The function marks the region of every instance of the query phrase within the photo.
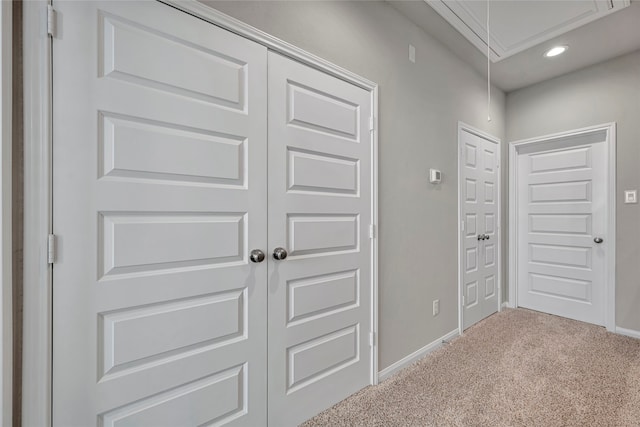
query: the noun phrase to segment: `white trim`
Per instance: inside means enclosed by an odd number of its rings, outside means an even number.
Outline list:
[[[22,3],[23,15],[24,136],[24,230],[23,281],[24,285],[23,342],[22,421],[24,426],[49,426],[51,422],[51,290],[52,271],[47,261],[47,237],[51,232],[51,93],[51,41],[47,34],[47,0],[35,0]]]
[[[517,151],[514,143],[509,143],[508,152],[509,150],[508,193],[509,197],[508,220],[509,235],[508,240],[509,255],[508,264],[508,303],[510,307],[517,308],[517,302],[516,286],[517,280],[517,254],[514,253],[514,247],[516,252],[518,245],[517,232],[517,225],[516,218],[518,202],[516,195],[517,185],[517,172],[514,166],[517,162]]]
[[[0,199],[1,203],[0,216],[0,276],[1,280],[0,299],[0,424],[7,426],[12,425],[13,385],[13,324],[12,289],[13,285],[12,266],[13,239],[12,232],[12,102],[13,81],[12,76],[12,2],[4,1],[0,3],[0,76],[1,80],[0,93],[0,132],[1,136],[0,159]]]
[[[445,341],[448,341],[460,335],[458,329],[456,329],[430,343],[405,357],[379,372],[379,381],[382,382],[413,363],[426,356],[430,353],[442,347]]]
[[[616,214],[616,123],[612,122],[599,125],[526,139],[509,142],[509,270],[508,274],[509,280],[509,306],[517,308],[517,273],[518,241],[517,237],[518,223],[517,209],[518,205],[517,191],[518,185],[518,155],[521,148],[543,143],[551,140],[605,131],[607,136],[605,142],[608,154],[607,171],[607,177],[608,207],[606,215],[606,223],[607,229],[605,233],[606,238],[606,274],[607,280],[605,292],[605,326],[608,331],[612,332],[616,331],[615,320],[616,315],[615,308],[615,280]]]
[[[52,231],[51,210],[51,115],[52,111],[51,94],[51,42],[46,33],[47,11],[47,1],[36,0],[23,3],[24,23],[25,137],[25,172],[24,311],[24,324],[23,425],[51,426],[51,323],[52,303],[51,296],[52,268],[46,263],[47,255],[46,249],[47,237]],[[265,46],[274,51],[348,82],[371,92],[372,111],[376,124],[378,116],[378,85],[351,72],[313,55],[194,0],[157,0]],[[371,308],[372,333],[378,334],[378,239],[374,238],[372,246],[372,289]],[[378,230],[378,127],[371,133],[372,143],[372,220]],[[378,384],[378,339],[371,348],[371,384]]]
[[[378,243],[378,170],[378,160],[379,156],[378,145],[378,87],[376,84],[371,90],[372,114],[374,124],[374,128],[371,134],[372,152],[371,183],[372,199],[371,210],[371,219],[374,229],[374,238],[372,239],[371,256],[371,277],[372,283],[371,306],[371,328],[375,338],[371,350],[371,376],[370,381],[372,385],[377,385],[379,381],[378,372],[378,352],[379,348],[378,343]]]
[[[634,338],[640,339],[640,331],[638,331],[630,329],[622,328],[616,325],[615,329],[615,333],[618,334]]]
[[[271,50],[304,64],[320,70],[365,89],[370,90],[377,88],[377,84],[356,74],[297,47],[221,12],[196,0],[157,0],[236,34],[265,46]]]
[[[461,132],[464,131],[475,135],[497,145],[498,167],[497,175],[498,179],[496,184],[497,188],[497,218],[496,222],[497,248],[497,271],[498,311],[502,311],[503,306],[502,301],[502,229],[501,225],[502,217],[502,199],[501,195],[502,179],[502,172],[500,159],[501,153],[501,140],[496,137],[471,126],[459,120],[457,136],[458,142],[457,146],[458,184],[458,221],[457,225],[458,235],[458,304],[458,328],[461,336],[464,329],[463,317],[464,313],[462,301],[463,295],[463,263],[462,259],[463,243],[463,234],[461,229],[463,204],[461,202],[463,193],[462,182],[462,151]]]

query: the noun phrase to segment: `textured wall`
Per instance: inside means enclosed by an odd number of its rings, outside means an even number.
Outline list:
[[[492,112],[493,122],[486,122],[486,81],[462,61],[388,4],[376,1],[232,2],[204,1],[209,5],[275,36],[378,83],[380,91],[379,143],[380,147],[379,184],[380,225],[379,230],[379,318],[380,370],[457,328],[457,124],[460,120],[504,139],[504,94],[495,88],[493,95]],[[431,166],[443,170],[443,182],[439,187],[428,184],[428,170]],[[408,43],[415,45],[417,59],[415,65],[408,61]],[[432,302],[440,298],[440,316],[432,317]]]
[[[619,327],[640,331],[640,204],[630,205],[624,203],[624,189],[639,189],[640,184],[640,52],[639,51],[510,93],[507,97],[507,137],[510,141],[611,122],[617,122],[617,182],[616,285],[616,320]]]

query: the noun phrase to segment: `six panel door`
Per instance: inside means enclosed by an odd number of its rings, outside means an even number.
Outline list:
[[[606,214],[606,132],[602,131],[568,140],[547,143],[539,148],[521,149],[518,159],[518,306],[604,326],[605,270],[605,245],[600,245],[593,240],[604,237]]]
[[[371,329],[371,241],[368,234],[371,221],[371,170],[372,146],[368,123],[371,115],[371,94],[367,91],[269,51],[269,250],[280,247],[289,252],[285,260],[269,260],[269,425],[282,427],[296,425],[369,384],[371,368],[369,337]]]
[[[462,208],[463,234],[462,259],[463,330],[498,311],[499,292],[498,275],[499,240],[498,225],[498,189],[499,181],[497,144],[463,129],[460,134],[462,148]]]
[[[53,217],[60,255],[53,269],[53,426],[111,426],[262,425],[266,417],[266,351],[267,265],[248,261],[251,248],[267,248],[266,101],[267,49],[158,2],[90,2],[55,2],[55,6],[64,26],[61,37],[53,39],[54,135]]]

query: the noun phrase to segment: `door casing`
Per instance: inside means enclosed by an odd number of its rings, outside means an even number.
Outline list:
[[[608,242],[605,265],[607,280],[605,284],[605,326],[608,331],[615,332],[615,263],[616,229],[615,219],[616,207],[616,122],[546,135],[538,137],[509,142],[509,268],[508,272],[509,286],[508,305],[513,308],[517,307],[517,291],[518,239],[518,225],[519,221],[518,208],[518,157],[522,148],[526,147],[530,148],[543,143],[562,138],[588,135],[594,133],[605,131],[607,136],[605,141],[607,154],[606,165],[607,189],[606,230],[604,234],[607,238]]]
[[[462,229],[463,217],[463,208],[464,204],[462,200],[464,196],[463,190],[463,149],[461,135],[463,131],[473,134],[490,142],[497,144],[498,162],[498,175],[496,197],[497,210],[496,233],[498,237],[497,248],[497,274],[498,312],[502,309],[502,230],[501,223],[502,217],[501,213],[502,203],[501,193],[502,181],[502,174],[500,166],[501,141],[500,139],[460,121],[458,123],[458,226],[458,305],[457,303],[459,322],[458,331],[462,336],[464,328],[463,317],[464,313],[463,306],[463,297],[464,293],[463,289],[464,267],[463,257],[464,245],[464,233]]]
[[[23,252],[24,290],[23,378],[22,387],[22,419],[24,425],[52,426],[52,395],[52,264],[47,263],[48,253],[48,237],[53,228],[52,211],[52,69],[51,65],[52,39],[60,29],[47,26],[47,16],[51,0],[35,0],[26,3],[23,12],[23,36],[24,80],[29,83],[24,90],[24,121],[30,125],[25,128],[24,143],[25,160],[24,171],[24,248]],[[299,62],[360,87],[370,92],[373,119],[370,125],[371,157],[371,219],[371,324],[372,332],[370,352],[371,364],[370,383],[378,384],[378,238],[378,84],[305,51],[195,0],[157,0],[163,3],[265,46],[272,51],[285,55]],[[54,6],[48,14],[55,24],[56,19]]]

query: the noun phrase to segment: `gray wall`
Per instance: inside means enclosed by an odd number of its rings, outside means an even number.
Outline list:
[[[640,185],[640,51],[510,93],[507,97],[507,140],[510,141],[610,122],[617,122],[617,167],[616,300],[616,319],[619,327],[640,331],[640,204],[630,205],[623,203],[624,189],[638,189]]]
[[[492,123],[486,121],[486,81],[458,58],[389,5],[382,2],[315,2],[207,2],[212,6],[251,25],[378,83],[380,91],[379,142],[380,146],[379,183],[380,226],[379,231],[379,316],[380,370],[457,328],[457,121],[462,121],[504,139],[505,95],[497,89],[493,90]],[[443,184],[435,187],[428,183],[429,166],[443,170]],[[408,61],[408,43],[416,47],[417,62],[413,64]],[[432,302],[440,298],[441,313],[432,318]]]

